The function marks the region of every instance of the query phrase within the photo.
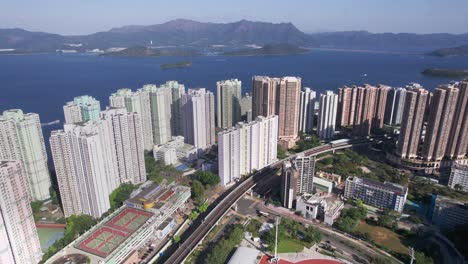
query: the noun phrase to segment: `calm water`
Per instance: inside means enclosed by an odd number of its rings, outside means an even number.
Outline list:
[[[68,55],[50,54],[11,56],[0,56],[0,111],[12,108],[20,108],[28,112],[40,113],[42,123],[58,119],[63,120],[62,105],[77,95],[89,94],[100,100],[103,108],[108,104],[108,95],[120,88],[138,88],[147,83],[161,84],[167,80],[176,80],[184,84],[189,88],[205,87],[214,92],[216,81],[231,78],[240,78],[243,83],[243,92],[249,92],[251,88],[251,76],[256,75],[285,76],[290,75],[303,77],[303,86],[308,86],[320,92],[329,89],[335,89],[340,86],[366,83],[399,86],[412,82],[418,82],[429,89],[433,89],[436,85],[449,82],[451,79],[428,77],[419,73],[424,69],[430,67],[463,68],[468,69],[468,57],[440,58],[420,55],[359,53],[334,51],[314,51],[309,54],[302,55],[259,57],[234,57],[214,56],[187,58],[115,58],[72,54]],[[191,68],[160,70],[160,63],[174,62],[187,59],[194,61]],[[47,142],[50,130],[59,128],[61,125],[45,127],[45,136]]]

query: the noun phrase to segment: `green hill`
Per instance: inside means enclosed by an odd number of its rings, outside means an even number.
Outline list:
[[[464,45],[462,46],[447,48],[438,49],[428,54],[435,56],[445,57],[448,56],[459,56],[468,55],[468,45]]]

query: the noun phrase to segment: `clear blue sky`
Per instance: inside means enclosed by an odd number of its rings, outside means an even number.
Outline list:
[[[373,32],[404,32],[427,33],[440,32],[461,33],[468,32],[468,0],[230,0],[87,0],[5,0],[0,6],[0,28],[20,27],[30,30],[37,30],[65,34],[84,34],[107,30],[111,28],[126,25],[144,25],[162,23],[172,19],[184,18],[208,22],[231,22],[243,19],[273,22],[291,22],[305,32],[353,30],[367,30]]]

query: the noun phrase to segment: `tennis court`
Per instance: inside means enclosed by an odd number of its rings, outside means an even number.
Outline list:
[[[126,208],[117,215],[112,218],[83,240],[77,247],[82,250],[100,257],[105,258],[110,254],[123,242],[144,224],[153,214],[148,212],[132,208]]]

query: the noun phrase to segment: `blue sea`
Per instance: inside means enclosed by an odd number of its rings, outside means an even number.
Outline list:
[[[286,76],[302,76],[302,84],[317,91],[332,90],[344,85],[363,84],[384,84],[392,86],[402,86],[410,82],[417,82],[431,90],[440,84],[448,83],[452,79],[423,76],[421,71],[429,67],[468,69],[468,57],[458,57],[442,58],[416,54],[402,54],[315,50],[307,54],[284,56],[233,57],[219,56],[210,56],[187,58],[168,57],[152,58],[126,58],[104,57],[88,54],[55,54],[9,55],[0,56],[0,111],[12,108],[20,108],[27,112],[38,112],[43,123],[59,119],[63,122],[63,113],[62,106],[76,96],[89,94],[101,101],[101,107],[108,105],[108,95],[120,88],[136,89],[147,83],[161,84],[168,80],[176,80],[184,84],[189,88],[204,87],[214,92],[218,80],[237,78],[243,81],[243,92],[251,92],[251,79],[253,75]],[[189,60],[193,62],[192,67],[160,70],[160,64],[180,61]],[[46,143],[51,130],[61,128],[61,124],[44,128]]]

